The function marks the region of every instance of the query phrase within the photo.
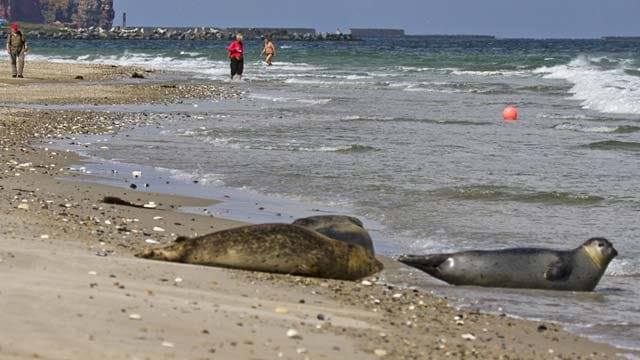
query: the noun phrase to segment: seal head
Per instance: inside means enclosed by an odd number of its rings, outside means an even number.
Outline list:
[[[361,221],[355,217],[339,215],[323,215],[297,219],[292,224],[304,227],[317,232],[333,239],[349,244],[358,245],[363,247],[374,255],[375,253],[373,242],[368,232]]]

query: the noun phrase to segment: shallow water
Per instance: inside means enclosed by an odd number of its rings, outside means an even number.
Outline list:
[[[249,60],[245,82],[234,83],[246,93],[243,100],[187,103],[174,107],[112,108],[120,110],[160,112],[161,127],[138,128],[112,137],[88,137],[79,141],[92,143],[81,150],[112,163],[93,168],[106,173],[109,167],[138,164],[165,169],[159,172],[176,182],[198,180],[189,190],[220,195],[220,189],[232,189],[245,205],[229,205],[234,209],[208,211],[235,216],[246,210],[255,222],[312,213],[316,210],[352,213],[370,220],[378,250],[388,255],[526,246],[574,248],[592,236],[607,236],[620,252],[594,294],[537,292],[436,286],[424,275],[424,285],[439,293],[461,299],[459,304],[531,318],[560,321],[575,331],[625,347],[640,348],[640,285],[640,250],[634,241],[640,232],[639,158],[640,154],[640,55],[635,44],[592,41],[541,41],[507,40],[490,42],[426,42],[330,44],[291,43],[272,69]],[[38,56],[65,61],[128,63],[195,72],[184,76],[209,77],[219,82],[227,70],[219,43],[189,44],[182,50],[174,43],[124,43],[131,48],[125,51],[110,42],[100,52],[90,44],[61,46],[45,42]],[[503,107],[510,104],[520,109],[520,121],[504,122],[499,118]],[[249,201],[260,194],[269,212],[255,211]]]

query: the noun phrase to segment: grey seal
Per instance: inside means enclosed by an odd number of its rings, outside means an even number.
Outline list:
[[[533,248],[518,248],[490,251],[469,251],[447,254],[436,254],[423,256],[409,255],[400,256],[398,261],[421,270],[450,284],[492,287],[520,288],[577,291],[592,291],[598,283],[612,259],[619,254],[606,238],[591,238],[578,248],[571,250],[557,250]]]
[[[368,232],[364,227],[362,222],[355,217],[339,215],[322,215],[320,216],[314,216],[295,220],[292,224],[301,226],[313,230],[333,239],[348,243],[362,246],[373,254],[375,254],[373,242]]]
[[[342,242],[300,226],[289,224],[260,224],[229,229],[194,238],[178,238],[173,244],[160,248],[148,248],[135,256],[149,259],[266,272],[346,280],[356,280],[374,274],[384,267],[371,253],[362,247]]]

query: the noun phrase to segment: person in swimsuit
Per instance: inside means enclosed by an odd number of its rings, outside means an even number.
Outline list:
[[[275,46],[272,41],[268,38],[266,38],[264,42],[264,47],[261,53],[261,56],[266,53],[266,58],[265,60],[268,66],[272,66],[272,59],[276,54],[276,50]]]
[[[231,72],[230,79],[233,80],[235,75],[238,75],[238,79],[241,79],[242,77],[244,65],[243,58],[243,37],[241,34],[237,34],[235,40],[231,43],[227,49],[229,55]]]

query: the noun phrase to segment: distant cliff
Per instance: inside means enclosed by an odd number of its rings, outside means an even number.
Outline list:
[[[99,26],[103,28],[111,28],[115,14],[113,6],[113,0],[0,0],[0,15],[10,21],[19,21],[35,23],[53,23],[57,21],[66,24],[78,27],[84,27]]]
[[[38,23],[44,22],[39,2],[38,0],[0,0],[0,17],[13,21],[17,20],[22,21]]]

